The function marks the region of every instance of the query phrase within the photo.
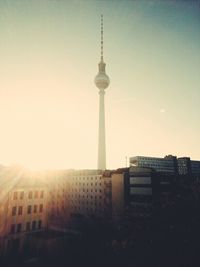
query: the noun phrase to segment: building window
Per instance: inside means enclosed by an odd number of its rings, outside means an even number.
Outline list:
[[[18,215],[22,215],[23,211],[23,207],[21,206],[19,206],[18,211]]]
[[[20,233],[21,232],[22,224],[20,223],[18,224],[17,225],[17,233]]]
[[[38,191],[35,191],[34,197],[37,198],[38,198]]]
[[[30,231],[31,227],[30,229],[30,224],[32,223],[28,222],[26,224],[26,231]]]
[[[14,192],[13,199],[16,200],[17,200],[18,196],[18,192]]]
[[[41,229],[42,225],[42,221],[40,219],[38,222],[38,229]]]
[[[43,198],[44,196],[44,191],[41,191],[40,194],[40,198]]]
[[[27,209],[27,213],[30,214],[31,214],[31,205],[29,205]]]
[[[33,221],[32,224],[32,230],[35,230],[36,228],[36,221]]]
[[[29,199],[32,199],[32,191],[29,191],[28,196]]]
[[[24,192],[22,192],[24,191],[20,192],[20,199],[23,199],[24,197]]]
[[[10,233],[10,234],[14,234],[15,232],[15,224],[11,224]]]
[[[15,216],[16,215],[17,207],[16,206],[12,208],[12,216]]]
[[[40,204],[39,208],[39,212],[43,212],[43,204]]]
[[[34,213],[37,213],[37,205],[34,205]]]

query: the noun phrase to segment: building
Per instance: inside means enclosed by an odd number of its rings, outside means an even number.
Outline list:
[[[106,151],[105,130],[105,113],[104,100],[105,90],[109,85],[110,81],[105,71],[105,67],[106,65],[103,58],[103,15],[101,15],[101,59],[99,64],[98,65],[99,71],[95,78],[95,83],[97,87],[99,90],[99,123],[98,144],[98,164],[97,169],[101,170],[105,170],[106,168]]]
[[[28,173],[23,169],[10,167],[12,168],[6,168],[1,174],[1,184],[0,189],[1,193],[0,206],[1,219],[0,232],[0,236],[14,235],[18,233],[25,232],[33,231],[41,229],[45,226],[47,222],[46,211],[46,202],[47,196],[46,187],[40,178],[40,177],[35,174]]]
[[[83,220],[90,220],[95,218],[106,219],[111,215],[111,178],[108,171],[96,170],[73,170],[69,171],[59,171],[55,173],[51,173],[51,179],[48,174],[48,179],[50,183],[49,212],[49,227],[53,228],[60,227],[64,228],[68,227],[72,227],[76,226],[77,222]]]
[[[118,222],[126,220],[126,219],[131,220],[135,218],[147,218],[157,212],[163,207],[170,197],[172,181],[174,177],[173,175],[155,171],[153,168],[143,167],[136,167],[132,166],[128,168],[119,169],[111,173],[112,191],[112,214],[113,222]]]
[[[180,175],[185,175],[194,176],[192,177],[200,176],[200,161],[195,160],[191,160],[190,157],[183,157],[177,158],[176,156],[168,155],[163,158],[151,157],[138,156],[132,157],[130,159],[130,166],[144,167],[148,167],[152,168],[158,172],[169,174]]]
[[[130,166],[143,167],[147,167],[152,168],[157,171],[160,172],[168,173],[172,174],[176,174],[178,170],[177,171],[177,166],[176,157],[169,155],[163,158],[153,157],[136,156],[130,158]]]
[[[125,219],[123,218],[143,217],[149,216],[152,212],[152,207],[153,199],[155,195],[153,174],[154,172],[151,168],[135,167],[128,168],[120,169],[112,173],[112,216],[114,221],[119,221]]]
[[[200,177],[200,161],[193,161],[188,158],[177,158],[172,156],[168,156],[163,159],[142,157],[134,157],[130,159],[131,165],[129,168],[125,168],[114,170],[61,170],[41,172],[29,172],[22,168],[14,167],[0,168],[0,252],[5,250],[14,251],[25,243],[26,236],[32,236],[37,232],[48,229],[62,231],[87,229],[83,227],[100,222],[107,222],[112,221],[117,224],[127,220],[144,219],[150,217],[170,202],[173,184],[178,182],[178,178],[183,176],[187,179],[189,173],[195,177]],[[180,174],[177,174],[177,169]]]
[[[193,176],[197,176],[200,177],[200,161],[195,160],[191,160],[191,173]]]
[[[69,206],[71,215],[77,215],[77,214],[86,216],[86,217],[94,215],[99,216],[102,214],[104,206],[103,204],[104,198],[104,190],[103,175],[102,171],[90,170],[75,171],[68,179],[69,187],[69,194]]]
[[[4,254],[14,252],[21,249],[23,246],[26,235],[43,230],[47,228],[48,220],[47,212],[48,194],[47,186],[42,173],[31,173],[20,167],[6,167],[0,174],[1,175],[0,194],[0,254]]]
[[[178,158],[178,173],[181,175],[191,175],[192,173],[191,166],[191,162],[189,157],[180,157],[182,158]]]
[[[48,227],[51,228],[65,228],[69,220],[70,213],[69,206],[69,180],[68,178],[73,171],[69,170],[58,170],[54,171],[50,171],[46,173],[46,179],[48,182],[48,190],[49,194],[48,203]]]

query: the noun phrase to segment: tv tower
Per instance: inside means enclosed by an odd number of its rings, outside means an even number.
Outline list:
[[[101,15],[101,57],[100,62],[98,65],[99,71],[95,78],[95,83],[97,87],[99,90],[99,122],[98,143],[98,164],[97,168],[101,170],[105,170],[106,168],[106,152],[105,133],[105,111],[104,100],[105,90],[109,85],[110,81],[108,76],[106,75],[105,68],[106,64],[104,63],[103,56],[103,44],[104,46],[103,37],[103,15]]]

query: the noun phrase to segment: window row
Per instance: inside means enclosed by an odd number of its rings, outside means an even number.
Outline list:
[[[87,198],[92,198],[90,199],[94,198],[97,199],[97,198],[101,199],[102,198],[101,194],[100,196],[92,195],[82,195],[78,194],[74,193],[76,194],[69,194],[69,197],[73,198],[77,198],[80,199],[78,198],[82,199]]]
[[[90,207],[89,209],[88,207],[84,209],[86,210],[86,211],[98,213],[98,212],[102,212],[102,209],[99,208],[99,209],[95,207],[95,208]],[[79,207],[74,207],[75,212],[76,211],[83,212],[83,209]]]
[[[39,204],[41,205],[32,205],[34,206],[28,205],[27,208],[27,214],[35,213],[39,213],[37,212],[42,213],[43,211],[43,204]],[[20,215],[24,215],[23,214],[24,207],[22,206],[16,206],[12,207],[12,216]]]
[[[40,191],[36,190],[38,191],[29,191],[28,193],[28,197],[29,199],[36,198],[43,198],[44,196],[44,191]],[[13,199],[16,200],[23,200],[24,198],[24,191],[15,191],[13,194]]]
[[[79,203],[79,205],[83,206],[88,205],[101,206],[102,206],[102,203],[100,202],[91,202],[87,201],[85,202],[80,202],[82,203],[79,202],[71,202],[72,206],[75,205],[77,205]]]
[[[82,190],[78,188],[73,189],[75,188],[70,188],[72,189],[68,191],[82,192],[80,191],[85,192],[102,192],[102,191],[101,189],[97,190],[99,189],[92,189],[88,190],[90,189],[85,189],[83,188]]]
[[[36,199],[39,198],[43,198],[44,196],[44,191],[29,191],[28,193],[28,197],[29,199],[36,198]]]
[[[43,228],[42,227],[42,220],[35,221],[35,220],[31,222],[27,222],[26,225],[25,231],[33,231],[39,229]],[[22,223],[17,223],[19,224],[11,224],[10,230],[10,234],[13,234],[22,232]]]
[[[79,180],[83,180],[87,179],[87,180],[91,179],[92,181],[93,177],[95,179],[99,179],[97,178],[101,179],[103,177],[99,176],[94,176],[96,177],[92,176],[88,177],[83,177],[85,176],[81,177],[80,176],[78,177],[72,177],[72,179]]]
[[[85,185],[90,186],[90,185],[93,186],[99,186],[97,185],[101,186],[101,182],[99,183],[95,182],[97,183],[89,183],[91,184],[87,183],[75,182],[73,182],[72,181],[71,186],[75,185],[73,186],[77,185],[75,186],[87,186]]]

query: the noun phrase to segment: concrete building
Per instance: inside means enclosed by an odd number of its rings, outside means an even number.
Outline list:
[[[1,194],[0,209],[1,217],[0,236],[4,236],[17,234],[17,233],[33,231],[44,228],[47,222],[46,210],[47,196],[46,186],[36,174],[28,174],[25,170],[21,169],[16,170],[12,168],[11,169],[7,168],[1,175]]]
[[[48,212],[48,194],[47,185],[45,182],[41,173],[32,173],[28,172],[22,168],[17,167],[6,167],[0,174],[1,178],[0,191],[0,255],[3,255],[19,251],[23,248],[26,235],[36,232],[41,231],[47,227],[48,221],[47,210]]]
[[[0,252],[2,246],[10,248],[15,251],[21,245],[17,243],[27,235],[46,229],[63,230],[82,227],[85,223],[99,221],[108,221],[119,222],[127,219],[142,218],[147,218],[156,212],[166,204],[170,198],[173,180],[178,176],[176,173],[176,167],[181,176],[190,173],[199,177],[199,161],[192,161],[188,158],[181,158],[175,161],[175,157],[169,156],[161,160],[158,158],[137,157],[131,158],[131,167],[114,170],[63,170],[40,172],[28,172],[21,168],[1,168],[0,173]]]
[[[85,220],[95,218],[99,218],[103,219],[108,218],[111,214],[111,178],[108,171],[96,170],[74,170],[70,171],[59,171],[53,174],[51,172],[51,179],[48,174],[48,179],[50,182],[49,215],[49,227],[64,227],[73,226],[74,221],[83,219]]]
[[[50,171],[46,173],[46,179],[48,182],[48,189],[49,193],[48,204],[48,224],[49,228],[53,228],[57,227],[61,228],[65,228],[67,223],[68,223],[70,214],[69,205],[69,182],[68,178],[71,172],[70,170],[59,170],[55,171]]]

